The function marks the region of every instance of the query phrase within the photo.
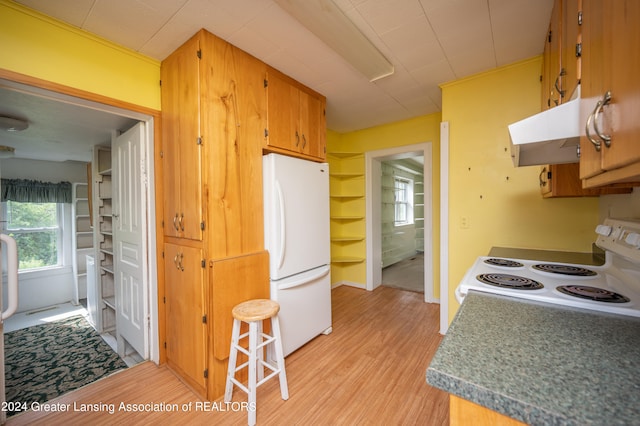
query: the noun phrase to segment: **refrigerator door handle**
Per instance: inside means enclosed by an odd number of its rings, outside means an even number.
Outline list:
[[[279,234],[280,240],[278,245],[279,251],[277,269],[281,268],[284,262],[286,247],[286,229],[285,206],[285,202],[282,190],[280,184],[278,180],[276,180],[275,185],[279,209],[278,214],[280,231]]]
[[[4,320],[8,318],[16,312],[18,305],[18,257],[16,241],[8,235],[4,234],[0,234],[0,241],[4,243],[7,247],[7,269],[8,291],[8,303],[7,310],[1,313],[1,320]]]
[[[311,275],[304,275],[300,278],[295,280],[289,281],[285,284],[281,286],[278,286],[278,290],[284,290],[299,286],[300,285],[305,284],[309,282],[314,281],[327,275],[330,271],[330,266],[327,265],[319,269],[318,272]]]

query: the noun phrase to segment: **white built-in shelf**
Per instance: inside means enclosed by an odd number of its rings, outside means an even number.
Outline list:
[[[364,216],[331,216],[332,221],[333,220],[340,221],[353,221],[360,220],[364,219]]]
[[[331,259],[332,264],[333,263],[361,263],[365,261],[365,259],[360,257],[352,257],[346,256],[344,257],[335,257]]]
[[[355,242],[362,241],[366,238],[362,236],[335,236],[337,237],[332,237],[331,240],[333,242]]]
[[[348,178],[353,178],[364,177],[364,173],[348,172],[330,172],[330,176],[332,177],[345,179]]]
[[[360,194],[342,194],[338,195],[332,195],[329,197],[336,199],[351,199],[364,198],[364,195]]]

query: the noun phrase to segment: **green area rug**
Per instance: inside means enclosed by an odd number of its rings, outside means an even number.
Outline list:
[[[24,404],[29,408],[33,402],[42,403],[127,367],[124,362],[99,335],[83,316],[75,316],[54,322],[30,327],[5,334],[4,338],[5,350],[5,373],[6,401]],[[9,416],[17,413],[8,411]]]

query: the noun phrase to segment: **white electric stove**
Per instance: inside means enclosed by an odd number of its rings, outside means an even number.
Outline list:
[[[596,245],[605,251],[605,263],[601,266],[597,266],[519,259],[491,257],[484,256],[477,259],[465,275],[454,293],[460,304],[469,291],[478,291],[610,313],[640,317],[640,221],[630,220],[606,219],[604,223],[596,227]]]

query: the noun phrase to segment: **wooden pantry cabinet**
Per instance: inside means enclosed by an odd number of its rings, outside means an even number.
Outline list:
[[[580,175],[584,187],[598,187],[612,183],[631,182],[640,182],[640,88],[637,72],[640,67],[640,2],[633,0],[621,0],[613,2],[603,2],[599,0],[583,0],[582,59],[582,93],[581,116],[584,132],[580,139]]]
[[[325,97],[287,76],[275,69],[268,67],[265,81],[268,103],[268,126],[265,132],[265,150],[282,153],[316,161],[324,161],[326,157],[326,122],[325,113],[326,101]]]
[[[267,126],[267,105],[264,86],[266,64],[202,29],[161,63],[162,125],[162,156],[163,232],[162,240],[163,254],[159,271],[164,278],[164,292],[160,298],[164,305],[164,356],[169,366],[203,397],[211,400],[220,396],[224,389],[227,352],[219,347],[230,332],[219,326],[231,317],[231,308],[246,299],[269,296],[268,270],[264,247],[262,177],[262,154],[264,130]],[[242,268],[232,269],[233,277],[214,272],[216,264],[242,258]],[[224,293],[224,300],[217,297]]]

